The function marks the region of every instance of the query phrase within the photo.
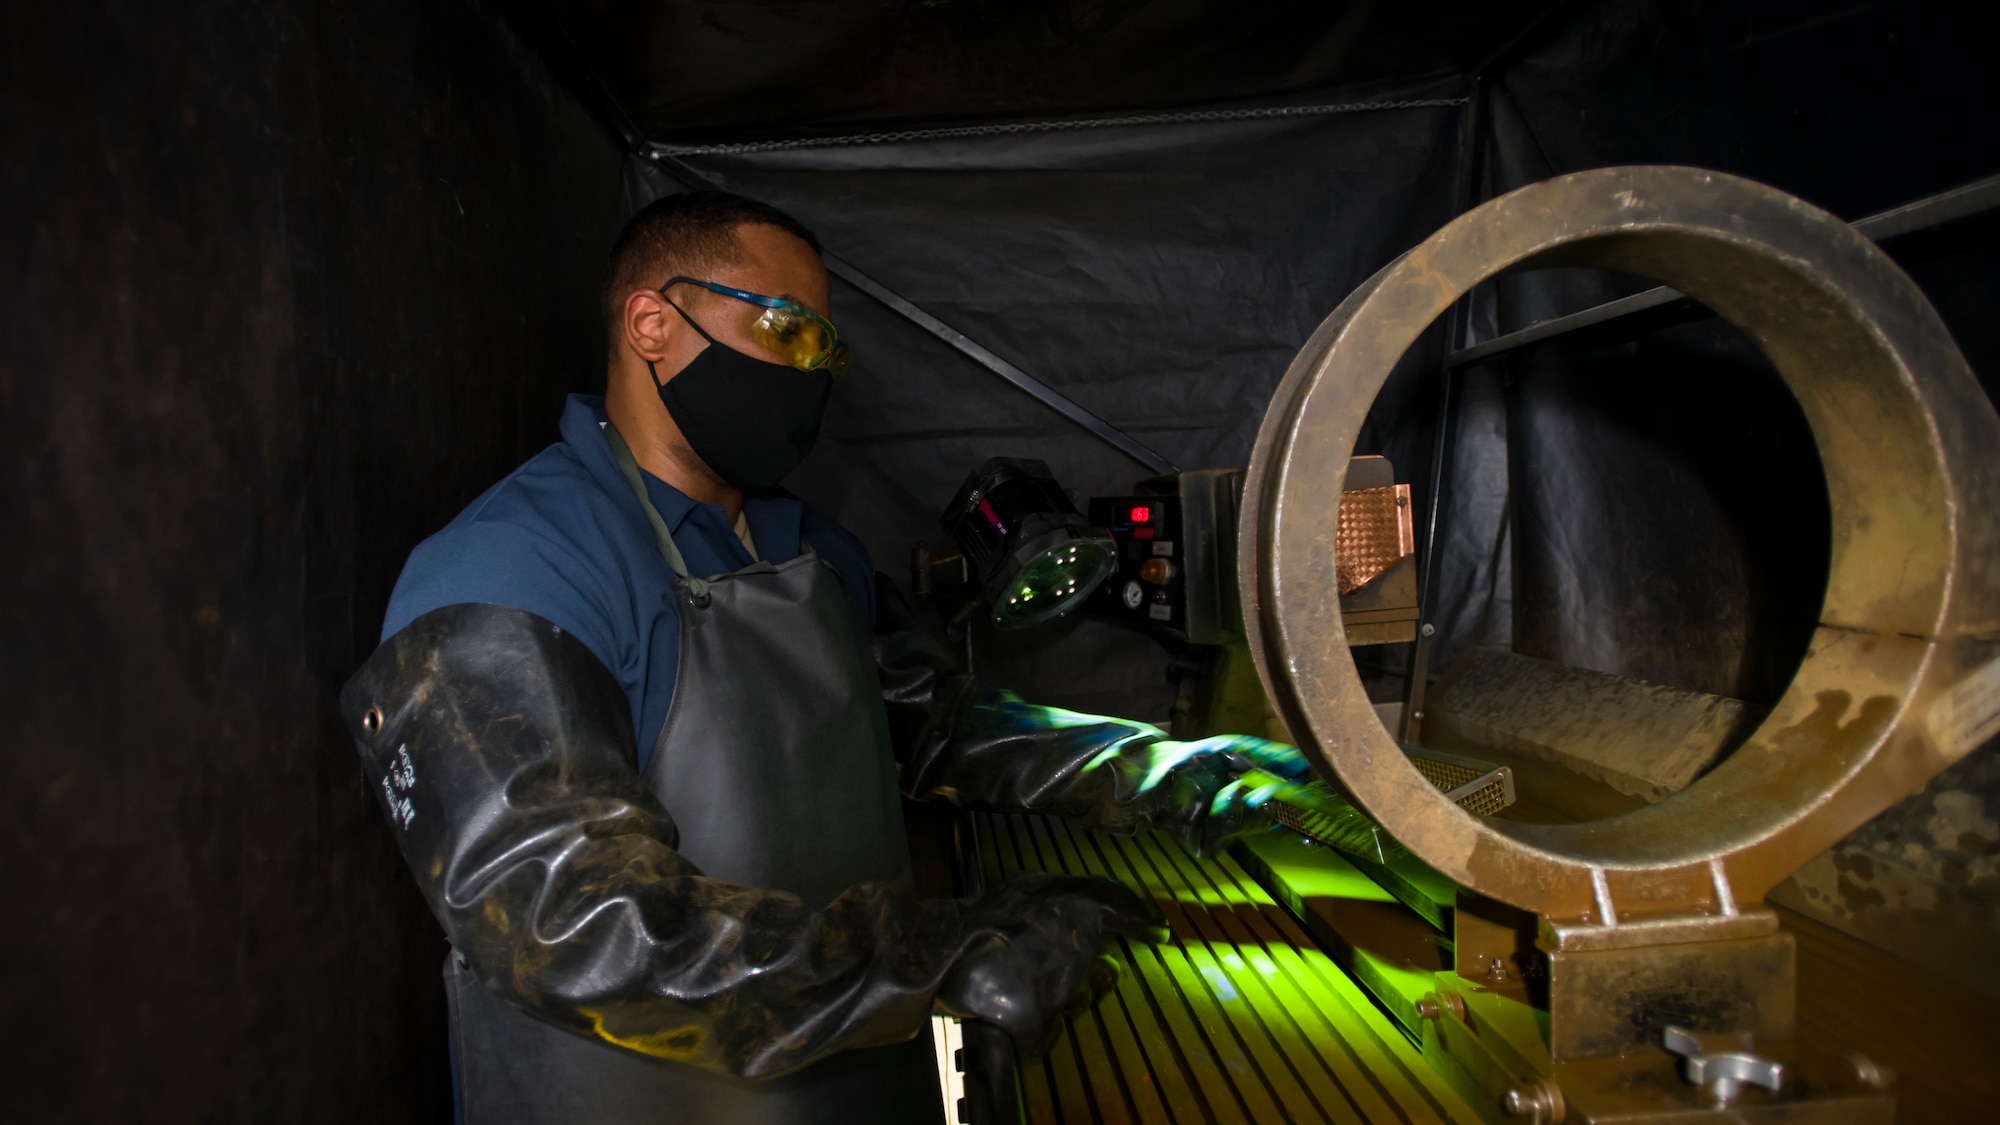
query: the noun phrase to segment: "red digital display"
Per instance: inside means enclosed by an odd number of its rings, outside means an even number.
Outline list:
[[[1151,522],[1152,510],[1149,506],[1134,506],[1129,509],[1128,518],[1130,523],[1142,524]]]

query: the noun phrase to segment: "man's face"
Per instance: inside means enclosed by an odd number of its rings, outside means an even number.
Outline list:
[[[829,316],[828,276],[818,256],[803,241],[777,228],[758,224],[748,224],[737,227],[735,260],[712,268],[701,280],[793,301],[823,316]],[[775,364],[784,361],[757,343],[750,330],[765,309],[691,285],[683,284],[669,288],[664,296],[687,313],[717,342]],[[656,366],[663,383],[679,373],[708,343],[672,310],[665,310],[659,326],[668,355]]]

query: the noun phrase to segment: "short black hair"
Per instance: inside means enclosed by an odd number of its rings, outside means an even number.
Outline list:
[[[802,240],[818,255],[822,247],[814,234],[793,216],[767,204],[728,192],[705,190],[663,196],[641,210],[626,223],[611,252],[602,292],[603,314],[615,355],[625,297],[637,288],[657,286],[676,275],[701,276],[732,259],[736,251],[735,232],[743,224],[774,227]]]

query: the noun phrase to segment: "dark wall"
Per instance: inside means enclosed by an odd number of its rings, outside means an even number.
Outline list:
[[[738,141],[842,132],[889,132],[927,125],[1085,114],[1152,112],[1299,95],[1373,82],[1463,72],[1548,10],[1551,0],[1265,0],[1250,5],[1229,0],[963,0],[898,3],[799,4],[782,0],[567,0],[558,16],[639,126],[653,139]]]
[[[1508,450],[1501,486],[1463,473],[1460,491],[1483,496],[1493,518],[1460,523],[1488,536],[1463,548],[1469,560],[1502,559],[1486,575],[1511,601],[1509,620],[1489,631],[1519,651],[1629,676],[1769,703],[1787,687],[1812,631],[1825,586],[1830,516],[1810,434],[1787,389],[1742,333],[1711,319],[1626,339],[1538,349],[1466,372],[1475,415]],[[1565,172],[1616,164],[1692,164],[1767,182],[1852,220],[2000,171],[2000,133],[1980,125],[2000,114],[1983,13],[1951,0],[1887,0],[1834,7],[1806,0],[1598,0],[1576,6],[1523,58],[1489,83],[1486,195]],[[1939,309],[1989,393],[2000,387],[2000,345],[1989,309],[2000,278],[2000,223],[1969,224],[1889,246]],[[1651,285],[1639,279],[1573,271],[1545,271],[1508,279],[1482,295],[1479,339]]]
[[[1,39],[0,358],[0,713],[7,717],[0,766],[6,1073],[0,1115],[9,1120],[443,1121],[449,1103],[438,965],[445,949],[378,818],[333,705],[337,686],[372,647],[390,584],[410,546],[552,435],[563,392],[602,385],[593,288],[620,214],[618,150],[491,8],[464,0],[291,0],[197,4],[154,1],[23,7]]]

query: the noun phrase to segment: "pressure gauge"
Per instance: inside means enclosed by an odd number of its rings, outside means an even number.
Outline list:
[[[1145,595],[1143,588],[1138,580],[1129,580],[1124,586],[1122,592],[1122,600],[1127,609],[1136,610],[1140,608],[1144,601]]]

